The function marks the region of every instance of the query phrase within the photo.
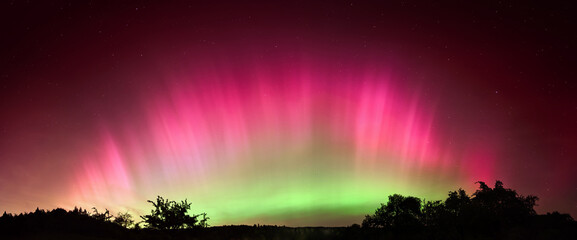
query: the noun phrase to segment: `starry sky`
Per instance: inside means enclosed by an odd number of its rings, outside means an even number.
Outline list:
[[[187,199],[193,204],[191,213],[207,212],[212,224],[274,224],[292,226],[344,226],[359,222],[395,192],[431,200],[444,199],[449,191],[461,187],[471,193],[476,189],[475,181],[500,181],[524,195],[539,195],[538,214],[556,210],[577,216],[577,28],[576,7],[568,3],[527,3],[523,1],[432,1],[428,3],[405,1],[261,1],[237,3],[210,1],[2,1],[0,11],[0,210],[15,213],[32,211],[37,207],[48,209],[82,207],[145,214],[152,208],[146,201],[160,195],[173,200]]]

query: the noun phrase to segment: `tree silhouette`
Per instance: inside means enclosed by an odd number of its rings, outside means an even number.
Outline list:
[[[92,207],[93,211],[92,217],[100,221],[104,221],[106,222],[110,221],[112,217],[108,209],[105,209],[105,212],[101,213],[94,207],[93,208]]]
[[[503,183],[500,181],[496,181],[494,188],[491,188],[481,181],[477,182],[480,186],[478,190],[473,195],[472,203],[475,209],[482,211],[480,215],[490,221],[497,222],[502,225],[513,225],[521,223],[525,219],[530,216],[536,215],[534,208],[538,199],[538,197],[530,195],[525,197],[520,195],[514,190],[503,187]]]
[[[420,225],[421,211],[421,199],[410,196],[406,197],[398,194],[395,194],[391,196],[390,195],[387,204],[381,204],[381,207],[376,210],[374,215],[370,216],[368,214],[362,224],[365,227],[408,227]]]
[[[207,213],[201,213],[200,216],[202,216],[202,219],[200,220],[198,225],[201,227],[206,228],[204,227],[209,227],[208,220],[211,218],[207,217]]]
[[[397,194],[389,196],[387,204],[382,204],[373,215],[367,215],[363,221],[362,226],[370,228],[383,228],[400,232],[397,230],[406,230],[413,233],[422,231],[414,231],[425,229],[430,239],[450,239],[485,238],[490,239],[509,234],[515,235],[518,239],[524,239],[532,237],[528,230],[538,227],[546,227],[553,230],[557,226],[558,236],[571,232],[571,228],[575,229],[575,223],[569,215],[553,214],[542,215],[538,216],[534,209],[538,198],[532,195],[526,196],[519,195],[516,191],[505,187],[501,181],[496,181],[493,189],[483,182],[478,182],[479,188],[470,197],[462,188],[455,191],[450,191],[446,200],[427,201],[422,204],[420,199],[415,197],[406,197]],[[577,234],[572,233],[576,238]]]
[[[428,201],[423,205],[422,214],[422,223],[426,226],[438,226],[449,219],[451,214],[447,208],[446,203],[440,200],[435,201]]]
[[[114,218],[113,223],[117,224],[125,228],[129,228],[130,227],[134,224],[134,220],[132,219],[132,215],[127,212],[125,213],[118,213],[116,217]]]
[[[202,214],[203,218],[200,223],[197,218],[201,215],[195,215],[191,216],[187,213],[191,206],[192,205],[185,200],[178,203],[175,201],[171,201],[158,196],[156,202],[148,200],[154,207],[150,215],[140,216],[150,228],[162,230],[171,229],[177,229],[199,227],[203,227],[208,226],[207,221],[206,213]]]
[[[445,201],[445,206],[447,210],[448,211],[452,214],[458,217],[464,215],[471,203],[471,199],[469,195],[461,188],[456,191],[450,191],[448,195],[448,197]]]

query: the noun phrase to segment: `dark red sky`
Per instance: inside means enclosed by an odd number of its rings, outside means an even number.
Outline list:
[[[395,77],[394,84],[409,95],[416,93],[430,106],[435,106],[433,117],[440,145],[453,147],[458,152],[473,142],[491,147],[494,157],[487,163],[490,175],[525,195],[532,194],[539,196],[540,212],[557,210],[577,215],[577,47],[577,7],[571,3],[528,3],[523,1],[455,1],[426,3],[405,1],[386,3],[382,1],[305,1],[234,3],[207,1],[132,1],[120,3],[116,1],[2,1],[0,8],[0,210],[23,211],[34,205],[55,206],[70,192],[69,185],[75,181],[72,173],[80,163],[74,157],[100,145],[99,134],[104,127],[118,135],[127,129],[116,123],[129,121],[142,126],[142,97],[168,87],[169,77],[190,65],[219,69],[225,72],[241,71],[249,59],[270,63],[310,63],[309,68],[358,73],[359,66],[377,69],[385,64]],[[463,188],[472,189],[473,182],[457,181]],[[244,80],[238,80],[239,89],[244,89]]]

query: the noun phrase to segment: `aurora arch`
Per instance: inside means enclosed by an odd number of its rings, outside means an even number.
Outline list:
[[[117,122],[109,128],[103,123],[98,151],[84,153],[82,164],[70,196],[72,202],[114,208],[121,206],[139,212],[146,208],[143,201],[159,195],[174,199],[188,198],[198,210],[209,212],[214,224],[249,224],[257,218],[265,224],[314,225],[332,219],[332,224],[347,225],[342,219],[360,218],[388,195],[394,193],[420,194],[440,199],[445,195],[432,190],[451,189],[455,182],[465,182],[473,179],[490,179],[492,168],[485,169],[480,176],[478,167],[490,166],[491,156],[474,154],[465,159],[455,156],[456,151],[443,142],[435,125],[434,103],[421,100],[418,90],[406,88],[394,81],[395,76],[389,68],[366,68],[356,66],[345,74],[330,66],[321,68],[277,58],[276,62],[264,60],[230,68],[193,68],[178,74],[168,74],[163,86],[142,96],[139,116],[127,117],[131,121]],[[482,166],[461,163],[469,160],[482,162]],[[338,216],[321,217],[336,210]],[[471,149],[475,153],[486,149]]]

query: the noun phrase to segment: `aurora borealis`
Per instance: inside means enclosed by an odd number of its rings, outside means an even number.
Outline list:
[[[321,4],[303,2],[234,4],[189,2],[157,3],[146,1],[127,3],[58,1],[49,3],[2,3],[2,27],[10,38],[2,39],[0,97],[0,211],[20,212],[43,208],[82,206],[144,214],[151,208],[146,201],[159,195],[174,200],[189,199],[194,213],[207,212],[211,225],[234,224],[273,224],[293,226],[342,226],[359,223],[364,215],[372,212],[388,195],[398,193],[433,200],[445,198],[447,192],[461,187],[473,194],[475,181],[493,182],[498,179],[522,194],[540,196],[539,213],[556,210],[577,215],[577,150],[577,110],[575,72],[577,34],[568,30],[576,22],[569,8],[492,2],[473,4],[352,3],[343,1]]]

